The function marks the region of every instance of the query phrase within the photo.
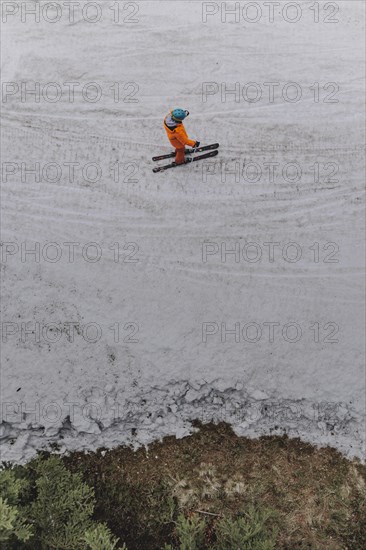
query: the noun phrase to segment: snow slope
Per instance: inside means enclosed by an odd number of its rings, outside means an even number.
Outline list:
[[[187,435],[192,418],[230,421],[238,433],[254,436],[285,432],[320,445],[330,444],[349,456],[364,456],[364,253],[363,249],[364,187],[364,2],[333,2],[340,10],[334,17],[320,1],[320,23],[314,23],[313,2],[301,2],[301,19],[290,24],[276,6],[272,23],[262,2],[262,18],[256,22],[223,20],[220,12],[202,22],[202,9],[221,9],[221,2],[206,8],[198,1],[162,1],[120,2],[121,23],[113,22],[112,2],[99,2],[102,17],[96,23],[87,22],[78,8],[73,23],[64,11],[58,22],[22,20],[19,13],[2,22],[2,82],[31,86],[40,83],[39,103],[31,93],[22,98],[13,84],[7,84],[2,123],[2,257],[2,460],[25,461],[38,449],[56,441],[62,450],[87,449],[124,443],[143,444],[167,434]],[[170,151],[162,124],[163,116],[175,105],[191,112],[186,124],[189,135],[205,144],[220,141],[220,155],[214,160],[153,175],[151,156]],[[242,88],[252,81],[263,95],[256,103],[243,99]],[[290,81],[303,93],[298,102],[290,102],[295,86],[281,93]],[[239,82],[240,98],[219,93],[233,88]],[[28,171],[39,163],[40,181]],[[96,90],[103,91],[99,101],[88,101]],[[269,82],[275,82],[273,102],[269,97]],[[215,94],[203,97],[206,82]],[[61,97],[56,102],[50,99],[61,88]],[[78,82],[72,97],[69,82]],[[220,254],[226,248],[240,254]],[[325,15],[339,22],[326,23]],[[50,8],[48,19],[58,16]]]

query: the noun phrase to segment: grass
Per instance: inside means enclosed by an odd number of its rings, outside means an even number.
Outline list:
[[[267,526],[276,536],[276,548],[292,550],[298,549],[357,550],[363,548],[366,537],[366,466],[355,460],[348,460],[330,447],[318,449],[297,439],[290,439],[285,436],[268,436],[254,440],[236,436],[226,423],[201,425],[197,422],[198,431],[191,436],[178,440],[173,436],[136,451],[123,447],[108,451],[102,449],[95,453],[74,453],[63,460],[70,471],[82,473],[84,480],[94,487],[96,498],[95,519],[106,523],[114,534],[127,544],[129,550],[155,550],[176,542],[176,521],[179,513],[189,517],[202,517],[206,522],[205,542],[201,548],[212,548],[216,540],[215,529],[219,520],[241,518],[251,509],[272,511]]]

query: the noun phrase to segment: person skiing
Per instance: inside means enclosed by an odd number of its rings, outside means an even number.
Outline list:
[[[187,145],[195,148],[199,147],[200,143],[199,141],[190,140],[187,134],[182,121],[189,115],[189,111],[178,108],[171,110],[164,120],[164,127],[171,145],[176,149],[175,164],[185,164],[185,146]]]

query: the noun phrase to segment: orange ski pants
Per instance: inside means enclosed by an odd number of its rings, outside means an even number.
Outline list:
[[[178,164],[183,164],[185,161],[185,144],[184,144],[178,139],[177,138],[172,136],[172,137],[168,136],[171,144],[176,150],[175,162]]]

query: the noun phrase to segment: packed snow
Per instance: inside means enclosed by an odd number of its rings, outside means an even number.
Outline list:
[[[67,2],[2,2],[2,425],[2,460],[22,462],[53,443],[62,451],[145,444],[167,435],[183,436],[192,432],[192,419],[228,421],[239,435],[287,434],[320,445],[331,445],[349,457],[365,457],[364,295],[364,34],[365,6],[363,1],[289,2],[114,1],[80,2],[72,8]],[[175,106],[191,111],[184,124],[190,137],[204,144],[220,142],[219,156],[154,175],[152,157],[172,151],[163,129],[163,117]]]

